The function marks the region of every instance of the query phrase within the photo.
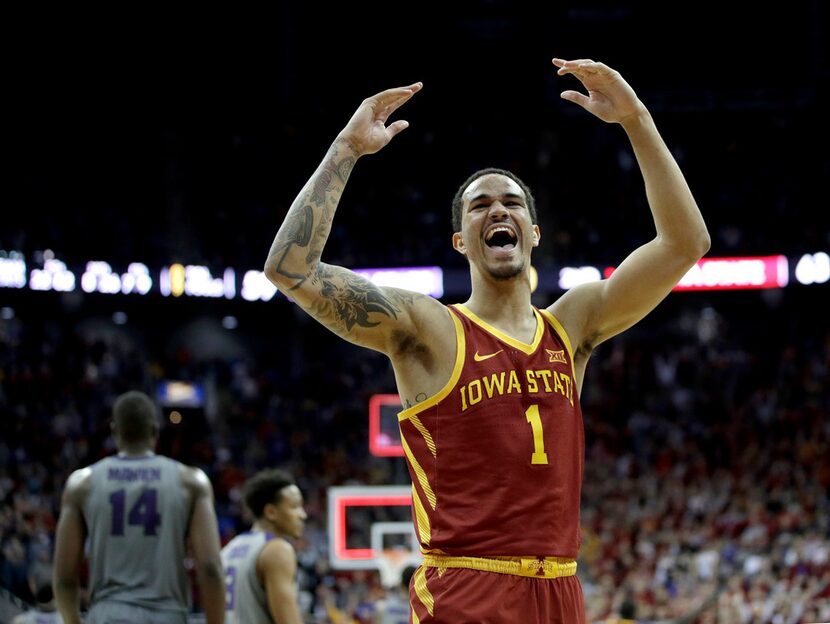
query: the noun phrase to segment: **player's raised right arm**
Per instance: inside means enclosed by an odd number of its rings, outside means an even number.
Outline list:
[[[201,605],[207,624],[221,624],[225,618],[226,599],[223,570],[220,553],[220,537],[215,509],[212,485],[206,474],[200,469],[183,465],[181,478],[192,497],[192,510],[188,528],[188,538],[195,563],[196,574],[201,598]]]
[[[53,577],[52,582],[57,609],[66,624],[81,624],[80,600],[81,570],[84,558],[84,545],[87,534],[87,529],[82,510],[84,499],[89,492],[91,471],[88,467],[74,471],[67,480],[62,496],[61,509],[56,531]]]
[[[295,301],[317,320],[342,337],[361,345],[385,351],[389,337],[399,324],[408,322],[406,310],[413,300],[413,294],[395,289],[379,288],[347,269],[322,263],[320,259],[331,228],[334,214],[354,165],[361,156],[374,153],[386,146],[398,133],[408,127],[408,122],[401,119],[386,125],[390,115],[421,89],[421,82],[407,86],[386,90],[364,100],[332,144],[321,163],[293,202],[272,244],[265,266],[265,274],[280,290]]]

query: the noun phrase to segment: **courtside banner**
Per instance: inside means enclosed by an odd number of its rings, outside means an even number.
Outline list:
[[[783,255],[767,256],[718,258],[705,258],[700,260],[681,280],[673,290],[722,290],[783,288],[788,284],[789,278],[788,259]]]
[[[785,255],[736,257],[720,258],[703,258],[693,266],[672,290],[676,291],[771,289],[786,287],[789,281],[789,263]],[[614,271],[616,267],[607,267],[604,272],[604,277],[609,277]]]

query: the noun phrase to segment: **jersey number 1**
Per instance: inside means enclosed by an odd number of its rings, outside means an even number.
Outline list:
[[[541,419],[539,412],[539,406],[535,404],[528,407],[525,413],[527,421],[531,426],[534,440],[534,451],[531,457],[531,464],[548,464],[548,457],[544,447],[544,437]]]

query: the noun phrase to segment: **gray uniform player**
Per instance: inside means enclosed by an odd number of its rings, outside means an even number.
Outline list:
[[[263,470],[246,482],[244,490],[244,500],[255,519],[250,531],[236,536],[221,550],[222,562],[225,574],[227,607],[226,624],[301,624],[302,620],[297,600],[297,590],[295,578],[297,568],[296,553],[286,538],[299,538],[302,534],[306,517],[302,494],[290,475],[280,470]]]
[[[153,453],[158,435],[156,408],[149,396],[139,392],[128,392],[117,399],[113,408],[113,432],[119,453],[73,473],[66,482],[57,532],[53,586],[59,610],[67,624],[81,623],[79,592],[85,540],[88,550],[90,609],[85,622],[91,624],[119,622],[185,624],[189,609],[189,591],[184,561],[188,537],[195,561],[203,609],[209,624],[220,624],[224,619],[224,604],[218,531],[210,482],[203,471]]]

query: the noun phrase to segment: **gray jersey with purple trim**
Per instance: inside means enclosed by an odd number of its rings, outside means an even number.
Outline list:
[[[187,612],[189,595],[185,566],[185,538],[192,507],[189,494],[182,482],[182,463],[160,455],[150,455],[139,457],[111,456],[91,465],[91,487],[83,506],[83,514],[88,529],[91,602],[112,601],[140,606],[158,611]]]
[[[225,624],[275,624],[268,607],[266,591],[257,577],[256,568],[257,559],[264,546],[273,538],[273,534],[260,531],[253,531],[240,534],[235,537],[222,549],[221,554],[226,583],[226,613]]]

